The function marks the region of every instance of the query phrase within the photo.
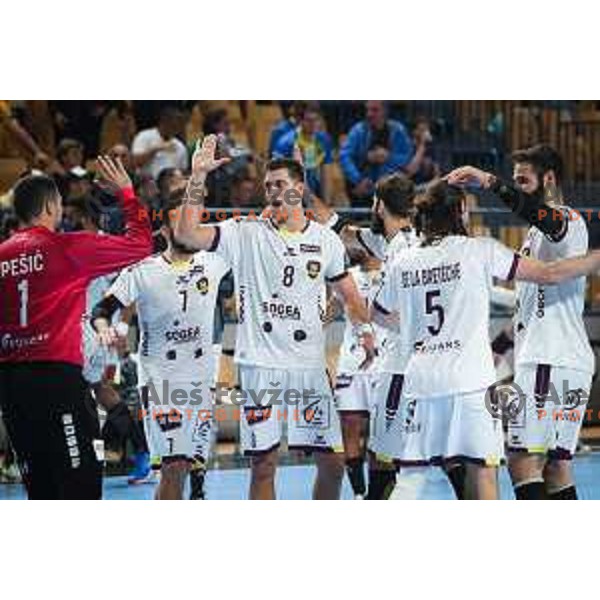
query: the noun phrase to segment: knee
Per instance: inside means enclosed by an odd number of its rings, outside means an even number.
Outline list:
[[[183,481],[189,470],[189,464],[187,461],[180,460],[176,461],[163,463],[161,470],[161,478],[166,482],[178,483]]]
[[[541,478],[543,474],[545,456],[525,453],[523,454],[514,454],[510,456],[508,461],[509,471],[514,484],[533,478]]]
[[[325,475],[332,480],[342,479],[344,475],[344,454],[333,452],[331,453],[316,453],[316,462],[319,472]]]
[[[263,455],[253,457],[252,462],[252,475],[255,480],[262,481],[268,481],[274,478],[276,469],[277,460],[277,456],[275,452],[270,452]]]
[[[547,463],[544,469],[544,478],[547,483],[565,484],[571,481],[571,467],[569,461],[559,460],[555,460]]]

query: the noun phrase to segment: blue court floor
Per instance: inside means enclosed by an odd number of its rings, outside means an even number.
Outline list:
[[[453,499],[453,494],[442,472],[438,469],[419,470],[408,470],[400,477],[398,485],[393,495],[393,499]],[[206,490],[209,499],[237,500],[246,498],[249,480],[249,469],[215,469],[208,472]],[[314,467],[306,465],[280,467],[277,480],[277,494],[280,499],[309,499],[314,475]],[[600,499],[600,453],[592,453],[575,457],[574,463],[575,473],[580,499]],[[127,477],[105,477],[104,486],[104,498],[111,500],[143,500],[152,499],[155,487],[154,483],[132,486],[127,485]],[[24,488],[19,484],[0,484],[0,500],[17,500],[25,498]],[[503,467],[500,477],[502,499],[512,499],[513,497],[507,471]],[[344,481],[342,498],[348,499],[352,497],[348,482]]]

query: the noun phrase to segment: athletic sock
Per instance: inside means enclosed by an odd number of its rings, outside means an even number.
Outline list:
[[[368,492],[366,498],[368,500],[387,500],[392,492],[396,482],[396,472],[392,470],[369,469],[369,481]]]
[[[364,458],[360,457],[355,458],[350,458],[345,460],[346,470],[351,486],[355,496],[357,495],[364,496],[366,492],[366,483],[364,469]]]
[[[451,467],[445,471],[454,491],[455,495],[458,500],[465,500],[465,488],[466,468],[464,464],[459,464]]]
[[[192,469],[190,472],[190,500],[205,500],[205,495],[204,486],[206,471],[204,465],[200,466],[202,467]]]
[[[544,500],[548,498],[546,493],[544,481],[541,479],[526,482],[522,484],[519,484],[514,487],[514,492],[517,500]]]
[[[566,487],[552,492],[548,492],[548,500],[577,500],[578,498],[576,489],[575,485],[570,485]]]

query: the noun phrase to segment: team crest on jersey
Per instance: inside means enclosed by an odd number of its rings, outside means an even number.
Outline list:
[[[196,282],[196,286],[198,290],[202,295],[206,295],[208,293],[209,289],[209,282],[207,277],[203,277]]]
[[[310,277],[313,279],[317,278],[321,270],[321,264],[320,262],[315,260],[310,260],[312,261],[308,261],[306,266],[308,275]]]
[[[204,265],[195,265],[190,269],[186,273],[179,276],[176,281],[176,285],[188,285],[195,275],[200,275],[204,273]]]

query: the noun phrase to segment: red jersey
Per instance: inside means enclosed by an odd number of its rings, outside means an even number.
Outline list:
[[[101,235],[90,232],[58,233],[43,227],[33,227],[20,230],[8,240],[0,245],[0,363],[40,361],[64,362],[83,365],[82,323],[86,302],[86,291],[91,279],[111,273],[141,260],[152,252],[151,230],[147,212],[143,210],[132,188],[122,190],[126,232],[123,236]]]

